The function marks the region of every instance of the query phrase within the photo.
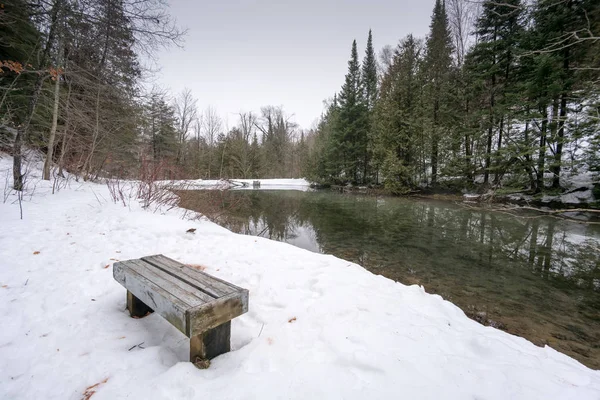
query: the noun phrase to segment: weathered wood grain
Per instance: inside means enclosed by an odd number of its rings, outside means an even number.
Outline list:
[[[248,311],[248,291],[243,289],[239,292],[233,293],[215,300],[213,302],[204,304],[188,310],[186,319],[188,330],[187,335],[191,337],[216,327]]]
[[[230,351],[231,322],[229,321],[215,328],[191,337],[190,340],[190,361],[195,362],[197,358],[204,360],[208,360],[214,358],[219,355]]]
[[[161,269],[166,272],[185,280],[192,285],[196,287],[201,291],[215,298],[218,298],[237,291],[241,290],[241,288],[202,272],[194,269],[162,255],[155,255],[141,258],[145,261]]]
[[[140,260],[128,260],[128,267],[142,275],[167,291],[191,307],[194,307],[214,300],[214,298],[200,291],[185,281],[165,272],[158,268],[154,268],[150,265]]]
[[[140,318],[145,316],[149,313],[155,312],[154,311],[134,295],[127,289],[127,308],[129,312],[131,317],[136,317]]]
[[[115,279],[127,289],[127,304],[131,315],[141,317],[153,310],[162,316],[183,333],[190,338],[190,361],[199,361],[198,365],[209,365],[208,360],[226,352],[230,351],[231,319],[248,311],[249,291],[160,255],[155,255],[133,260],[114,263],[113,274]]]
[[[114,278],[135,296],[149,307],[162,316],[183,333],[187,335],[186,316],[186,312],[190,306],[141,274],[131,269],[126,262],[114,263],[113,272]]]

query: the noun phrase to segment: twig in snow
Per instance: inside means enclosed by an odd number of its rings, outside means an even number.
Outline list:
[[[128,351],[130,351],[135,348],[137,347],[138,348],[143,349],[145,348],[141,346],[145,343],[144,342],[140,342],[142,343],[135,345],[128,349]]]
[[[25,283],[24,286],[27,286],[29,279],[30,278],[28,278]]]
[[[91,190],[99,204],[102,206],[102,203],[96,194],[93,190],[92,188]]]
[[[260,331],[258,337],[262,336],[261,335],[265,324],[263,323]]]
[[[268,225],[256,236],[262,236],[262,235],[269,227]]]

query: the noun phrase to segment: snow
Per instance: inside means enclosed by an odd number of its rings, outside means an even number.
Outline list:
[[[28,193],[24,196],[22,221],[14,192],[0,206],[0,380],[0,399],[81,399],[93,391],[93,400],[112,399],[391,399],[600,399],[600,374],[548,347],[538,348],[526,340],[472,321],[457,307],[436,295],[427,294],[420,286],[407,286],[371,273],[357,265],[329,255],[318,254],[258,237],[238,235],[203,219],[185,220],[178,208],[163,214],[146,211],[133,201],[125,207],[111,202],[106,185],[70,181],[67,187],[51,195],[51,183],[40,181],[38,166],[30,169]],[[187,361],[189,340],[158,315],[132,320],[125,310],[125,291],[112,277],[112,262],[160,253],[186,263],[204,265],[207,272],[250,290],[250,311],[232,322],[232,351],[213,360],[209,369],[199,370]],[[0,157],[0,178],[10,171],[10,158]],[[196,228],[195,234],[185,233],[188,228]]]
[[[220,180],[186,180],[164,181],[157,182],[164,186],[177,187],[187,189],[210,189],[223,190],[227,189],[246,190],[250,190],[255,189],[252,184],[256,181],[260,182],[260,190],[291,190],[306,191],[310,189],[310,182],[304,179],[242,179]]]

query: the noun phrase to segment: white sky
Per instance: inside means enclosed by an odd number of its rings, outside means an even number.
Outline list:
[[[363,57],[369,28],[373,29],[373,38],[376,51],[387,44],[396,45],[401,38],[410,33],[422,38],[427,34],[434,0],[382,0],[360,1],[308,0],[242,0],[200,1],[170,0],[170,14],[177,19],[179,25],[189,29],[183,49],[173,48],[160,52],[157,63],[160,67],[157,83],[175,94],[187,87],[191,89],[201,110],[210,105],[223,117],[229,120],[230,128],[235,122],[239,111],[259,111],[263,105],[282,105],[288,114],[295,114],[295,120],[304,128],[309,128],[322,112],[324,100],[339,91],[345,76],[352,40],[357,39],[359,58]]]

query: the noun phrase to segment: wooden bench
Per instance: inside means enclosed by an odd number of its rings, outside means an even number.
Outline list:
[[[127,307],[132,317],[142,317],[151,312],[157,312],[184,334],[190,338],[190,361],[199,366],[208,366],[207,361],[230,350],[231,319],[248,312],[248,290],[239,287],[178,262],[162,255],[156,255],[114,263],[113,277],[127,289]]]

